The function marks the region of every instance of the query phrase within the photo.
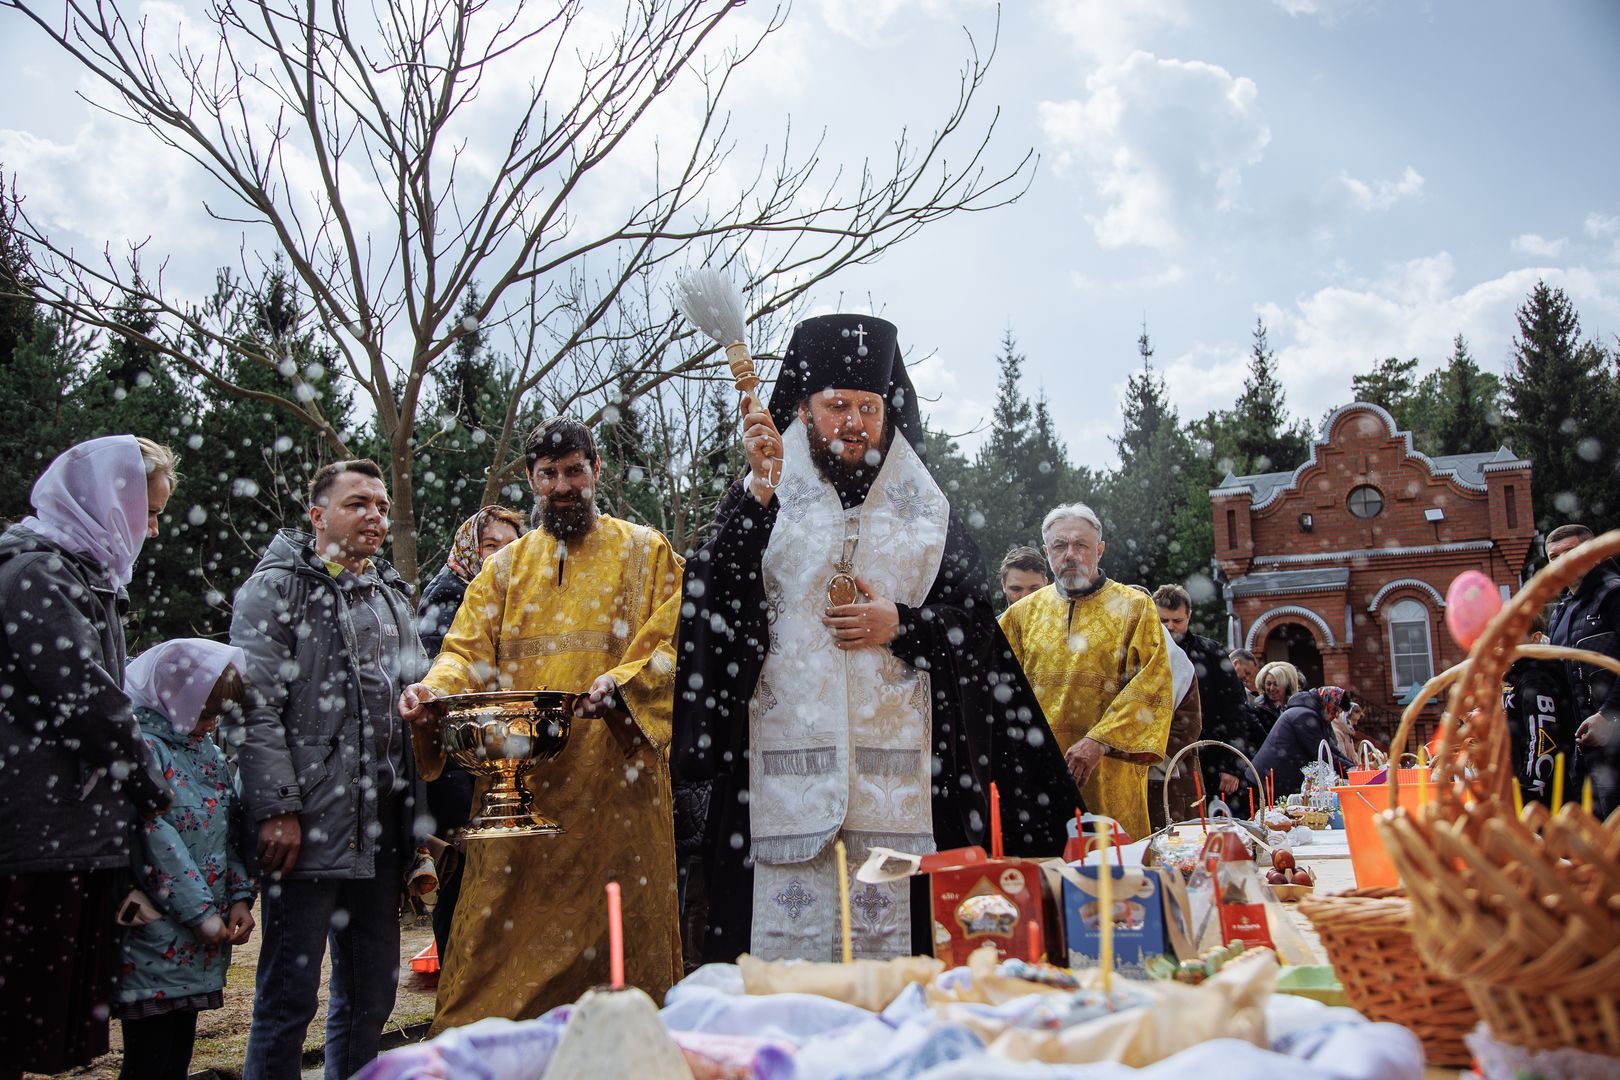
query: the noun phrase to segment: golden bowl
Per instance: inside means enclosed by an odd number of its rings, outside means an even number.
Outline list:
[[[566,747],[570,733],[574,707],[581,694],[543,689],[539,690],[466,693],[437,699],[445,711],[439,732],[446,755],[472,774],[493,780],[470,822],[454,834],[457,840],[561,834],[564,828],[533,806],[533,796],[521,780],[534,764],[555,758]]]

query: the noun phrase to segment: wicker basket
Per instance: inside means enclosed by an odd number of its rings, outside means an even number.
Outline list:
[[[1538,574],[1493,618],[1465,663],[1431,681],[1436,690],[1450,684],[1435,762],[1435,801],[1417,808],[1399,806],[1399,774],[1389,777],[1391,808],[1376,821],[1412,904],[1412,933],[1419,955],[1437,972],[1460,981],[1498,1041],[1534,1049],[1571,1048],[1620,1057],[1620,878],[1620,813],[1601,823],[1574,803],[1553,814],[1537,803],[1514,816],[1508,733],[1501,702],[1502,676],[1517,655],[1577,659],[1620,671],[1620,663],[1595,654],[1543,646],[1519,646],[1534,614],[1564,586],[1620,549],[1619,530],[1590,541]],[[1389,756],[1398,760],[1418,704],[1433,690],[1425,689],[1402,722]]]
[[[1330,896],[1308,896],[1299,901],[1300,910],[1311,922],[1344,989],[1346,1002],[1372,1020],[1396,1023],[1412,1030],[1422,1042],[1429,1065],[1468,1067],[1472,1057],[1463,1040],[1480,1018],[1467,992],[1457,982],[1438,975],[1415,954],[1410,923],[1411,904],[1398,889],[1366,889]]]

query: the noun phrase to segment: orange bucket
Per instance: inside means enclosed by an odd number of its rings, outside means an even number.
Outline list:
[[[1399,887],[1398,874],[1385,849],[1374,819],[1377,811],[1389,808],[1389,791],[1385,784],[1340,786],[1333,789],[1338,796],[1357,889]],[[1433,801],[1435,785],[1431,783],[1420,786],[1416,785],[1416,777],[1423,769],[1403,769],[1399,778],[1404,805],[1407,798],[1424,803]],[[1412,774],[1412,787],[1408,787],[1407,772]]]
[[[1373,777],[1385,773],[1385,769],[1350,769],[1347,775],[1349,785],[1354,786],[1365,785],[1372,781]],[[1417,767],[1406,767],[1399,770],[1398,780],[1402,787],[1409,785],[1417,787],[1420,775],[1424,770]]]

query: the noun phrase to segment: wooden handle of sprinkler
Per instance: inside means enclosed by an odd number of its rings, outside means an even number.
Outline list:
[[[745,343],[737,342],[726,346],[725,351],[729,367],[734,379],[735,388],[740,392],[754,396],[760,381],[755,370],[754,362]]]
[[[729,367],[734,379],[734,385],[750,404],[758,402],[757,389],[762,384],[755,371],[754,363],[745,343],[739,342],[726,346],[725,350]],[[768,467],[764,484],[773,490],[781,481],[781,462],[775,462],[773,467]]]

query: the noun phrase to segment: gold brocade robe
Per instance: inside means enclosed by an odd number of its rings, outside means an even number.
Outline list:
[[[1172,679],[1165,638],[1152,598],[1110,580],[1094,593],[1069,601],[1051,584],[1015,603],[1001,616],[1000,624],[1035,693],[1063,751],[1088,736],[1110,748],[1082,790],[1087,810],[1114,818],[1134,840],[1151,832],[1147,802],[1147,767],[1163,760],[1172,717]]]
[[[682,562],[661,533],[601,515],[594,530],[568,545],[564,562],[559,541],[538,529],[489,558],[469,588],[425,683],[441,694],[500,689],[586,690],[604,672],[618,680],[620,697],[650,747],[631,760],[601,720],[575,718],[569,743],[558,759],[535,766],[525,778],[538,806],[564,826],[562,836],[474,840],[464,844],[464,879],[439,982],[434,1032],[489,1017],[532,1018],[610,980],[605,884],[617,879],[622,890],[626,982],[659,999],[681,973],[673,820],[668,762]],[[415,732],[414,744],[424,777],[437,777],[445,760],[436,738]]]

